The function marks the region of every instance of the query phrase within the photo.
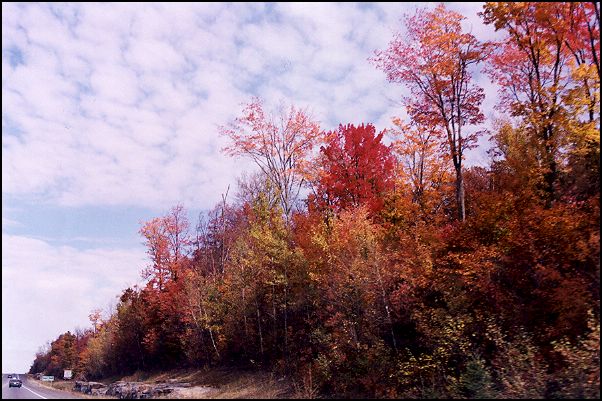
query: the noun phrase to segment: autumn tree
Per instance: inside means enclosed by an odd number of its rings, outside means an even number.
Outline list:
[[[515,116],[521,118],[528,129],[528,134],[535,138],[548,208],[558,196],[557,186],[563,162],[562,157],[575,141],[580,141],[574,136],[585,136],[585,143],[589,137],[598,137],[599,123],[599,12],[597,3],[538,2],[504,3],[491,2],[486,4],[481,14],[486,24],[493,24],[496,30],[505,30],[507,35],[491,58],[489,73],[499,84],[502,97],[500,106]],[[581,122],[582,115],[586,115],[588,120]]]
[[[184,208],[180,205],[174,207],[164,216],[153,219],[142,226],[139,233],[144,237],[151,263],[142,273],[143,278],[148,279],[146,286],[139,294],[135,291],[124,295],[118,309],[116,320],[136,309],[142,317],[140,324],[144,329],[133,325],[136,319],[129,318],[122,331],[131,338],[139,338],[144,346],[144,352],[150,365],[155,364],[174,365],[183,353],[181,338],[186,331],[186,324],[181,318],[180,305],[184,303],[182,278],[186,276],[186,271],[190,269],[190,260],[188,256],[192,250],[188,219]],[[126,333],[125,327],[131,327],[130,333]],[[142,351],[136,349],[137,354],[142,355]]]
[[[39,373],[43,373],[46,369],[50,361],[50,345],[48,342],[46,345],[41,347],[35,355],[35,358],[30,368],[29,373],[32,374]]]
[[[307,111],[291,105],[288,109],[281,105],[277,114],[266,113],[262,100],[255,98],[242,109],[242,115],[227,125],[220,127],[220,132],[231,140],[231,144],[224,149],[228,155],[249,157],[272,182],[278,191],[281,206],[288,223],[304,182],[308,159],[313,148],[320,140],[321,135],[318,124],[309,115]]]
[[[210,362],[221,358],[220,350],[224,338],[222,334],[223,318],[225,309],[221,301],[222,295],[220,291],[223,285],[222,279],[218,279],[218,271],[206,269],[187,272],[189,276],[184,284],[184,302],[180,307],[182,311],[181,319],[190,323],[187,337],[183,338],[183,342],[186,346],[187,358],[195,364],[202,362]]]
[[[232,270],[227,278],[230,285],[229,299],[234,298],[231,317],[228,322],[231,331],[239,331],[241,340],[236,342],[242,354],[251,355],[261,361],[269,360],[269,355],[264,350],[270,349],[272,358],[287,356],[289,337],[288,331],[290,310],[289,311],[291,255],[286,226],[281,214],[270,207],[269,198],[264,191],[260,191],[253,203],[246,205],[245,212],[247,223],[243,232],[234,245]]]
[[[444,161],[444,154],[439,143],[437,128],[430,126],[423,126],[414,121],[406,125],[398,118],[393,118],[394,128],[387,130],[393,140],[392,148],[397,159],[397,175],[404,185],[409,186],[413,202],[418,205],[425,218],[432,219],[442,207],[446,184],[451,181],[449,164]]]
[[[377,134],[375,128],[372,124],[362,124],[356,127],[352,124],[338,126],[338,130],[327,132],[326,137],[326,145],[321,147],[319,162],[320,170],[317,185],[317,200],[326,206],[331,207],[338,211],[350,208],[356,208],[361,205],[366,205],[372,213],[376,213],[383,207],[383,197],[386,192],[392,189],[394,183],[393,179],[394,159],[390,148],[382,143],[385,130]]]
[[[422,125],[431,125],[439,130],[440,140],[447,144],[447,149],[452,160],[456,175],[456,197],[458,216],[460,220],[465,220],[464,189],[462,167],[465,150],[474,147],[480,132],[474,130],[467,132],[467,126],[480,124],[485,118],[479,109],[484,97],[483,89],[475,85],[472,78],[472,67],[482,61],[487,53],[487,45],[481,43],[471,34],[462,32],[461,21],[465,18],[457,13],[448,10],[441,4],[431,11],[421,10],[411,17],[407,16],[405,20],[406,34],[398,33],[385,51],[376,51],[372,60],[378,68],[385,72],[389,81],[404,84],[410,89],[410,96],[403,97],[403,102],[410,117]]]
[[[270,209],[273,210],[279,205],[278,192],[268,177],[263,172],[259,171],[259,172],[248,174],[243,173],[242,176],[237,179],[237,185],[238,189],[235,195],[235,206],[242,208],[246,205],[251,205],[258,201],[260,197],[264,197]]]
[[[158,290],[163,291],[167,282],[171,280],[177,280],[179,267],[183,257],[188,253],[191,242],[189,230],[189,223],[183,206],[179,205],[172,208],[167,215],[159,218],[155,218],[143,224],[139,232],[145,239],[145,244],[147,247],[147,252],[150,257],[152,264],[142,272],[143,278],[150,279],[149,284]]]
[[[165,288],[165,284],[169,279],[170,274],[169,267],[169,258],[168,241],[164,226],[161,218],[154,218],[153,220],[146,222],[140,230],[140,234],[146,239],[145,243],[147,247],[147,252],[151,260],[152,264],[142,271],[142,275],[145,279],[150,278],[149,284],[161,291]]]
[[[171,260],[172,264],[178,264],[188,252],[188,247],[190,244],[189,229],[190,225],[184,207],[181,205],[177,205],[171,209],[167,215],[163,218],[163,222],[168,241]],[[175,274],[173,279],[177,278],[177,274]]]
[[[513,125],[509,119],[497,120],[493,122],[494,131],[492,136],[493,146],[489,152],[492,158],[491,167],[492,176],[494,180],[492,184],[498,192],[504,192],[511,193],[516,196],[528,197],[537,195],[537,184],[541,179],[538,156],[536,138],[528,134],[528,128],[523,124]]]
[[[145,368],[146,360],[146,356],[143,349],[143,339],[145,332],[144,322],[145,316],[148,312],[138,289],[135,287],[125,289],[120,296],[119,301],[116,307],[115,316],[117,320],[119,329],[113,339],[113,350],[118,355],[116,367],[116,370],[120,372],[131,373],[136,370]]]
[[[554,29],[557,36],[564,38],[564,43],[573,57],[574,62],[571,67],[572,78],[576,83],[575,91],[581,94],[580,98],[582,107],[586,109],[589,122],[594,122],[599,116],[600,63],[600,23],[599,2],[564,2],[559,12],[558,19],[551,21],[550,28]]]
[[[58,377],[62,376],[64,369],[73,369],[77,366],[78,360],[78,356],[76,340],[76,336],[69,331],[60,335],[56,340],[51,343],[49,354],[49,362],[44,371],[48,374],[53,375]]]
[[[205,214],[200,214],[195,229],[194,239],[192,241],[192,260],[193,268],[198,269],[202,269],[206,272],[210,271],[214,273],[224,274],[226,265],[229,258],[231,245],[237,233],[236,229],[240,215],[239,211],[235,208],[227,204],[224,197],[222,201],[212,209]]]
[[[313,366],[316,382],[338,394],[351,394],[359,388],[367,389],[372,397],[383,396],[386,384],[395,369],[389,362],[394,358],[399,345],[398,340],[400,334],[395,332],[395,315],[392,309],[390,294],[399,283],[400,272],[391,262],[390,255],[382,244],[382,229],[370,215],[367,205],[363,204],[356,208],[343,210],[331,219],[329,223],[307,216],[296,221],[306,230],[298,232],[298,239],[301,250],[307,261],[308,280],[304,292],[311,295],[308,300],[311,313],[307,320],[308,327],[307,350],[302,353],[304,357],[310,350],[314,356]]]
[[[557,35],[565,37],[565,44],[573,58],[573,62],[569,64],[571,77],[573,84],[563,100],[567,107],[570,116],[569,123],[570,147],[567,163],[568,177],[564,180],[568,185],[568,193],[582,199],[599,193],[600,157],[600,30],[599,2],[566,2],[561,9],[561,17],[551,26],[557,31]]]
[[[94,332],[97,332],[99,328],[102,323],[102,310],[99,308],[94,308],[88,316],[89,319],[92,325]]]

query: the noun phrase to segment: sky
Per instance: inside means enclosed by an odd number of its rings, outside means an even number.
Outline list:
[[[174,205],[183,204],[192,219],[215,205],[243,172],[255,170],[249,160],[229,158],[220,151],[228,142],[217,130],[239,114],[243,103],[258,95],[270,109],[283,102],[306,108],[325,130],[335,129],[339,123],[374,123],[378,131],[392,126],[390,118],[404,115],[399,101],[407,90],[401,85],[388,83],[384,74],[368,61],[375,49],[385,49],[395,33],[403,29],[399,18],[419,7],[435,8],[436,3],[197,3],[101,3],[2,3],[2,372],[27,372],[39,348],[66,331],[89,327],[88,314],[97,307],[109,312],[123,288],[142,283],[140,272],[148,263],[139,233],[140,223],[164,214]],[[447,7],[466,16],[465,28],[483,41],[496,37],[492,27],[483,25],[476,13],[483,9],[480,3],[449,3]],[[483,109],[490,122],[497,89],[485,75],[477,74],[476,81],[487,91]],[[470,164],[486,164],[486,142],[467,157]]]

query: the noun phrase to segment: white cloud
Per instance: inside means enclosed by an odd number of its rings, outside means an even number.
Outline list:
[[[97,97],[112,102],[117,102],[120,104],[130,105],[136,101],[138,96],[138,87],[136,83],[136,76],[132,70],[118,65],[109,64],[105,64],[96,69],[92,75],[91,80],[92,89]]]
[[[326,130],[343,122],[377,122],[379,130],[388,126],[392,114],[402,114],[397,102],[405,88],[386,82],[385,75],[367,61],[375,49],[383,49],[401,25],[400,17],[418,6],[404,3],[340,4],[277,3],[273,4],[160,4],[78,4],[60,5],[38,4],[3,4],[3,46],[18,49],[24,62],[17,65],[3,57],[3,114],[22,132],[17,140],[3,136],[3,193],[28,196],[63,205],[134,205],[163,209],[187,198],[190,207],[209,208],[220,199],[218,194],[250,165],[218,154],[225,143],[216,129],[240,113],[240,104],[256,94],[266,98],[267,105],[276,105],[281,99],[310,108]],[[487,37],[495,36],[491,27],[483,26],[476,15],[482,5],[449,5],[466,15],[474,32]]]
[[[81,250],[65,246],[53,246],[45,241],[25,237],[2,234],[2,319],[3,369],[25,372],[34,358],[35,350],[65,331],[89,327],[88,315],[92,309],[109,305],[124,288],[141,282],[139,272],[147,263],[143,249],[110,249],[100,248]]]

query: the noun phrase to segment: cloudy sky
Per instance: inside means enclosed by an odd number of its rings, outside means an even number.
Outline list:
[[[164,214],[173,204],[184,204],[192,217],[214,205],[242,172],[253,168],[248,161],[227,158],[221,152],[226,140],[218,136],[217,127],[231,120],[253,95],[265,99],[268,108],[283,101],[307,108],[327,131],[342,123],[373,122],[379,130],[390,126],[391,117],[403,115],[398,102],[405,88],[386,82],[384,74],[367,61],[375,49],[384,49],[395,32],[401,30],[400,17],[405,13],[436,4],[387,3],[353,4],[189,4],[34,4],[2,3],[2,372],[27,372],[37,349],[66,330],[89,327],[88,315],[93,308],[109,309],[122,289],[141,282],[139,272],[147,263],[139,234],[140,222]],[[476,17],[482,6],[474,3],[452,3],[448,6],[466,16],[466,28],[482,40],[496,35]],[[485,107],[488,118],[495,99],[495,89],[484,75],[476,77],[487,92]],[[482,149],[470,155],[472,163],[484,164],[487,160]]]

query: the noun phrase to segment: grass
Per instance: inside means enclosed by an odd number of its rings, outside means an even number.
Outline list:
[[[285,398],[290,392],[289,388],[284,381],[280,382],[270,375],[258,373],[240,373],[235,375],[224,373],[222,377],[213,375],[214,385],[208,388],[209,390],[199,392],[197,387],[193,387],[189,389],[183,389],[179,391],[183,398],[205,398],[228,399],[238,399],[242,398],[251,399],[259,398],[268,399],[272,399]],[[216,381],[222,384],[214,383]]]

